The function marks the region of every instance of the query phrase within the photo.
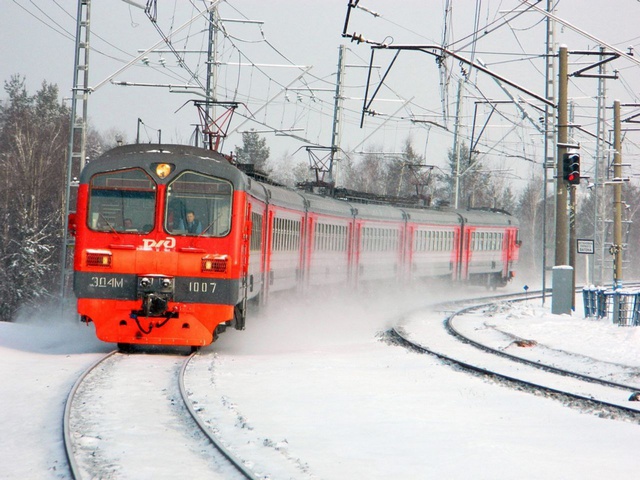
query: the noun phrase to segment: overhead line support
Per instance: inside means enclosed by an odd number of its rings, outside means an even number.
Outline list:
[[[90,12],[91,4],[90,0],[78,0],[76,24],[75,51],[74,69],[72,89],[69,139],[67,155],[67,171],[65,205],[65,217],[63,221],[63,242],[61,256],[61,277],[60,289],[61,309],[64,314],[64,302],[70,287],[69,280],[71,276],[75,243],[74,239],[69,237],[69,216],[71,212],[71,206],[76,202],[78,182],[73,180],[74,175],[79,176],[86,160],[86,144],[88,109],[88,98],[91,90],[88,85],[89,79],[90,23]],[[78,107],[83,109],[80,117]]]
[[[401,51],[418,51],[435,56],[438,61],[440,61],[447,56],[454,58],[496,79],[505,84],[510,86],[552,108],[556,107],[554,102],[525,88],[506,78],[493,72],[482,65],[459,55],[439,45],[397,45],[373,44],[371,48],[370,68],[367,83],[361,119],[361,129],[363,124],[365,114],[369,112],[369,109]],[[368,93],[370,85],[371,72],[375,51],[380,49],[389,50],[397,50],[395,54],[375,91],[369,100]]]

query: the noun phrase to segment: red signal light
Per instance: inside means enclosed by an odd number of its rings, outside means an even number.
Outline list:
[[[580,183],[580,155],[577,153],[567,153],[563,155],[563,160],[562,164],[563,170],[563,178],[567,183],[571,185],[575,185]]]

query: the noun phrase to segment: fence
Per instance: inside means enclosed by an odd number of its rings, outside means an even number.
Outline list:
[[[583,296],[585,317],[609,318],[614,323],[620,326],[640,326],[640,291],[636,290],[625,289],[607,290],[601,287],[585,287],[583,290]]]

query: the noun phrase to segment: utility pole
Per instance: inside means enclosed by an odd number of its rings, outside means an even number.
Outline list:
[[[69,237],[68,220],[71,207],[76,202],[78,182],[73,180],[74,174],[79,175],[85,164],[86,156],[86,143],[88,108],[89,84],[90,20],[90,0],[78,0],[76,24],[74,71],[71,101],[70,131],[67,155],[67,182],[65,202],[65,212],[61,261],[61,280],[60,287],[61,307],[64,312],[64,302],[70,286],[69,280],[73,265],[74,239]],[[81,107],[82,113],[80,117],[78,111]]]
[[[621,127],[620,104],[619,100],[614,100],[614,160],[613,164],[614,170],[613,174],[614,196],[614,236],[611,251],[614,257],[613,284],[614,289],[622,287],[622,252],[623,248],[622,233],[622,182],[623,184],[622,171],[621,138]]]
[[[339,52],[336,83],[334,105],[334,110],[332,136],[331,151],[330,182],[337,186],[339,175],[339,164],[342,157],[341,145],[342,123],[342,108],[344,97],[343,92],[343,88],[345,69],[345,53],[346,49],[345,45],[339,45]]]
[[[563,168],[563,155],[567,152],[568,138],[568,107],[567,103],[568,95],[568,52],[567,47],[563,45],[559,49],[558,97],[558,124],[557,126],[558,134],[556,170],[556,229],[555,236],[556,240],[555,259],[555,265],[558,266],[568,265],[567,246],[568,231],[567,210],[567,186],[562,176]]]
[[[208,41],[207,58],[206,99],[207,113],[210,119],[215,120],[215,103],[217,99],[216,91],[217,83],[217,59],[218,37],[218,24],[219,20],[218,7],[216,4],[209,12],[209,26],[208,31],[209,37]]]
[[[599,72],[597,104],[597,114],[595,164],[593,185],[594,207],[594,218],[593,216],[595,253],[593,261],[590,266],[591,268],[590,276],[591,282],[595,285],[602,285],[604,276],[604,260],[605,256],[604,251],[605,240],[604,229],[604,196],[600,193],[604,191],[603,182],[599,181],[604,171],[604,131],[606,119],[605,116],[606,110],[605,106],[606,90],[606,63],[599,64]],[[600,47],[600,61],[603,60],[604,47]]]
[[[453,189],[454,205],[455,210],[459,208],[460,173],[461,168],[460,167],[460,121],[462,105],[462,98],[465,80],[462,76],[458,82],[458,89],[456,109],[456,117],[454,131],[454,143],[453,147],[454,161],[454,187]]]
[[[574,273],[574,266],[568,266],[568,239],[569,235],[567,207],[568,192],[572,187],[565,178],[564,171],[564,158],[569,146],[568,141],[568,107],[567,103],[568,93],[568,54],[567,47],[563,45],[559,49],[558,90],[558,121],[557,128],[558,132],[556,172],[556,236],[555,265],[553,269],[552,284],[553,293],[551,310],[553,314],[570,314],[575,305]]]

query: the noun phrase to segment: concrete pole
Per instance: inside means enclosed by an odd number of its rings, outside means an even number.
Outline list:
[[[460,122],[462,103],[462,98],[464,87],[464,79],[460,77],[458,84],[457,104],[456,111],[456,118],[454,132],[454,142],[453,149],[455,169],[454,174],[454,186],[453,190],[454,202],[454,208],[459,209],[460,171],[461,170],[460,163]]]
[[[563,178],[563,155],[567,152],[568,132],[568,52],[567,47],[564,45],[559,47],[558,99],[558,123],[557,127],[558,131],[556,171],[556,194],[557,198],[556,207],[556,237],[555,266],[568,265],[568,250],[567,245],[568,239],[567,190],[567,185]]]

